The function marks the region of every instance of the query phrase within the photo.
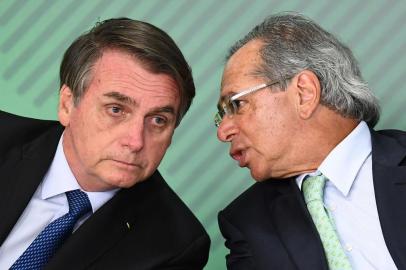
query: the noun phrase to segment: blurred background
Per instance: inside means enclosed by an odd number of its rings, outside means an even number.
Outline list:
[[[149,22],[166,31],[178,44],[193,69],[197,91],[196,97],[190,110],[177,130],[171,147],[159,169],[170,185],[194,212],[210,234],[212,241],[210,259],[206,269],[225,269],[224,255],[228,252],[223,246],[223,240],[217,226],[217,212],[253,183],[248,171],[237,166],[228,155],[228,146],[217,141],[213,118],[216,108],[222,70],[227,49],[267,15],[282,11],[295,11],[305,14],[336,35],[352,49],[360,64],[364,76],[380,100],[383,110],[377,129],[388,128],[406,129],[405,105],[406,91],[404,80],[406,76],[406,1],[372,0],[368,1],[358,0],[329,1],[325,0],[290,1],[282,0],[194,0],[94,0],[90,1],[76,0],[38,0],[34,1],[20,0],[0,0],[0,110],[35,118],[56,119],[59,66],[63,53],[73,40],[83,32],[91,28],[96,22],[113,17],[125,16]]]

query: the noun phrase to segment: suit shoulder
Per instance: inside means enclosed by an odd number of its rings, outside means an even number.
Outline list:
[[[182,235],[182,238],[187,241],[188,238],[195,238],[202,235],[208,235],[200,222],[185,203],[180,198],[166,182],[157,170],[150,178],[143,182],[136,184],[133,188],[133,196],[137,196],[142,205],[139,210],[152,219],[158,219],[165,222],[165,229],[168,234],[177,235]],[[186,230],[183,228],[189,228]]]
[[[20,146],[32,141],[49,131],[50,127],[60,127],[57,121],[46,120],[42,120],[24,117],[12,114],[0,110],[0,153],[6,153],[11,149],[16,146]]]
[[[34,138],[39,134],[45,132],[49,127],[57,125],[58,121],[47,120],[43,120],[31,118],[24,117],[16,115],[2,111],[0,111],[0,128],[2,131],[0,134],[0,143],[4,144],[8,138],[15,142],[24,140],[28,141],[33,138]]]
[[[248,215],[252,214],[254,207],[256,210],[266,204],[264,202],[266,196],[267,200],[271,200],[279,194],[281,186],[285,186],[289,182],[285,180],[270,179],[262,182],[258,182],[254,184],[246,190],[235,199],[227,206],[220,212],[224,215],[229,217],[236,216],[241,216],[245,213]]]
[[[23,125],[28,125],[36,123],[50,123],[55,122],[54,120],[50,120],[38,119],[35,118],[22,116],[7,112],[0,110],[0,123],[2,124],[6,124],[11,123]]]
[[[394,139],[397,141],[402,145],[406,147],[406,132],[401,130],[389,129],[385,130],[383,130],[375,131],[380,135],[381,135],[393,138]]]
[[[260,196],[259,196],[262,192],[260,183],[256,183],[252,185],[242,193],[224,208],[223,212],[232,212],[234,208],[235,209],[239,209],[244,208],[249,205],[260,199]]]
[[[207,234],[200,222],[191,210],[185,203],[174,191],[167,183],[163,178],[160,182],[162,195],[157,199],[161,200],[160,204],[162,207],[162,211],[164,211],[168,216],[173,217],[168,219],[169,222],[172,222],[175,227],[181,228],[187,225],[189,231],[199,234]]]

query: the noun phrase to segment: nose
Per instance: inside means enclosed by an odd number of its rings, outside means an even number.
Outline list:
[[[220,141],[224,142],[228,142],[232,141],[235,135],[237,134],[238,130],[238,129],[233,120],[232,117],[226,116],[224,116],[224,117],[218,128],[217,132],[217,136]]]
[[[123,146],[128,148],[131,152],[138,152],[143,149],[145,137],[145,132],[144,121],[134,121],[134,122],[124,127],[124,132],[125,134],[122,143]]]

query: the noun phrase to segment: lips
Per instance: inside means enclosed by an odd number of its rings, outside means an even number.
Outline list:
[[[128,162],[115,159],[112,159],[112,161],[113,161],[117,164],[122,167],[126,167],[127,168],[132,169],[136,167],[140,167],[140,165],[132,162]]]
[[[230,151],[230,155],[233,159],[237,161],[239,166],[242,167],[246,167],[247,165],[246,156],[246,152],[244,149],[240,148],[232,148]]]

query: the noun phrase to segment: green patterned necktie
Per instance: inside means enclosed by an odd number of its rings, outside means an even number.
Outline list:
[[[306,178],[303,183],[302,188],[304,199],[307,205],[307,207],[320,236],[327,258],[328,264],[330,270],[345,270],[352,269],[349,261],[343,249],[333,226],[333,221],[329,217],[324,206],[323,202],[324,188],[326,180],[325,176],[321,175],[316,176],[311,176]]]

